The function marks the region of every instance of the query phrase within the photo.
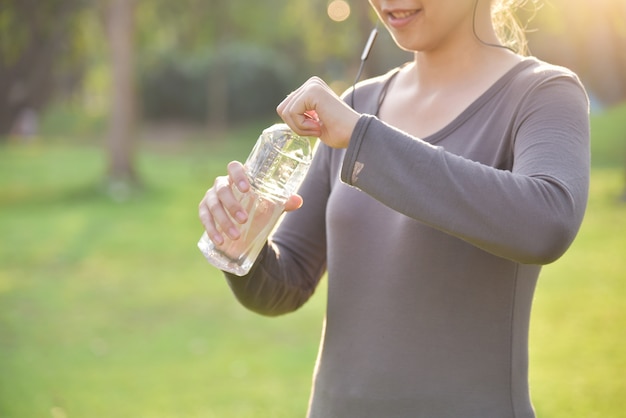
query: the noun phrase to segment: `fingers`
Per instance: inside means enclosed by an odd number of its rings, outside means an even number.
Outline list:
[[[248,178],[245,172],[244,166],[240,162],[236,161],[233,161],[228,164],[227,169],[228,174],[230,178],[230,183],[235,185],[243,194],[249,190],[250,186]]]
[[[207,191],[199,206],[199,217],[206,230],[209,237],[216,245],[220,245],[224,243],[223,231],[232,239],[239,239],[239,232],[235,224],[232,219],[228,214],[227,209],[228,205],[235,205],[236,200],[232,194],[232,190],[227,177],[218,177],[215,182],[213,187]],[[226,203],[221,201],[226,199]]]
[[[317,77],[312,77],[299,88],[293,92],[278,105],[277,112],[287,125],[299,135],[318,137],[329,146],[336,148],[346,148],[353,130],[360,115],[352,109],[332,91],[329,86]]]
[[[198,211],[200,220],[204,227],[206,231],[209,238],[218,246],[224,243],[224,239],[221,233],[217,228],[215,224],[214,220],[212,216],[207,202],[210,189],[205,196],[200,202]]]
[[[288,126],[289,125],[298,135],[320,137],[322,134],[322,124],[316,109],[318,107],[317,100],[322,96],[328,93],[324,82],[317,77],[313,77],[298,89],[293,92],[278,105],[277,112]]]
[[[250,186],[244,169],[240,162],[231,162],[228,166],[228,176],[223,176],[215,178],[214,185],[206,193],[199,205],[199,217],[209,237],[216,245],[220,245],[224,243],[224,238],[223,233],[227,234],[230,239],[238,239],[240,236],[238,225],[247,222],[248,215],[240,203],[233,189],[236,187],[240,192],[244,193],[248,191]]]
[[[218,246],[225,243],[225,234],[232,240],[240,239],[239,225],[244,224],[248,221],[248,215],[240,202],[240,193],[247,193],[251,187],[243,165],[239,162],[233,161],[227,165],[228,175],[217,177],[213,185],[205,194],[199,204],[198,212],[200,220],[207,232],[208,237]],[[302,207],[303,199],[298,195],[293,195],[286,201],[284,211],[292,211]]]
[[[301,196],[297,195],[291,195],[293,196],[289,197],[285,204],[284,210],[287,212],[299,209],[302,205],[303,204],[303,200]]]

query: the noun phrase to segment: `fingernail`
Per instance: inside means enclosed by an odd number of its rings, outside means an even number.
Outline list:
[[[236,219],[241,223],[245,223],[247,219],[247,215],[242,211],[238,211],[235,215]]]
[[[238,239],[240,235],[239,231],[236,228],[232,227],[233,228],[229,228],[228,232],[229,236],[233,239]]]
[[[216,235],[212,235],[212,239],[215,244],[220,245],[224,243],[224,241],[223,237],[219,234],[214,234]]]

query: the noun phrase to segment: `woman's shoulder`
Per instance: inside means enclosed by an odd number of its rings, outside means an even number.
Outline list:
[[[526,57],[520,61],[516,67],[515,76],[514,78],[533,82],[541,82],[557,78],[568,78],[573,80],[577,83],[580,83],[579,78],[575,72],[566,67],[546,62],[538,58],[530,56],[532,57]]]
[[[506,98],[517,97],[517,102],[524,102],[530,99],[551,96],[562,96],[563,101],[575,97],[583,101],[587,101],[587,94],[583,84],[575,72],[568,68],[543,61],[535,57],[525,57],[511,70],[492,87],[494,93]]]

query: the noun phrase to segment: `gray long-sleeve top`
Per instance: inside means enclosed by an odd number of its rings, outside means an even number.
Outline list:
[[[435,418],[534,418],[528,387],[528,329],[533,293],[541,265],[557,260],[572,242],[582,221],[587,199],[589,175],[589,125],[587,96],[577,77],[566,70],[528,57],[507,73],[444,129],[424,139],[414,138],[380,121],[375,115],[382,90],[393,73],[362,83],[355,93],[356,110],[362,113],[346,151],[320,146],[300,193],[305,201],[302,208],[286,215],[247,277],[226,276],[237,299],[248,308],[269,316],[297,310],[311,295],[327,270],[328,288],[327,312],[309,409],[310,418],[422,417]]]

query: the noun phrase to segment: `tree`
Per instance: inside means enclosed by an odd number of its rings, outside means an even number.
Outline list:
[[[80,51],[76,49],[77,44],[73,42],[78,18],[89,2],[88,0],[49,0],[42,2],[35,0],[1,0],[0,5],[0,138],[10,133],[23,112],[27,111],[40,110],[48,103],[61,77],[65,78],[81,71],[80,62]]]
[[[124,198],[131,188],[139,184],[133,163],[134,155],[134,139],[137,114],[136,103],[136,88],[134,68],[134,9],[135,5],[133,0],[107,0],[105,21],[110,52],[111,68],[112,72],[111,87],[110,129],[108,139],[108,151],[109,157],[108,182],[113,197]]]
[[[210,128],[219,131],[227,128],[228,114],[228,83],[229,77],[227,65],[223,60],[219,60],[214,67],[214,72],[208,76],[208,123]],[[215,55],[219,56],[228,43],[230,36],[230,23],[223,18],[229,16],[228,11],[231,3],[218,0],[213,2],[213,6],[211,16],[211,22],[214,29],[213,37],[215,41],[216,49]]]

